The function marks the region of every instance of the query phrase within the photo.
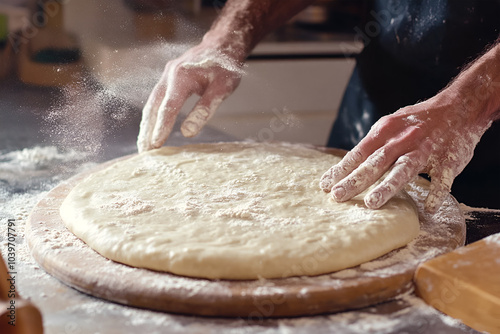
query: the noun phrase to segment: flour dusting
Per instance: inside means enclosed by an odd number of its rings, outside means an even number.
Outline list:
[[[492,235],[485,238],[484,237],[485,242],[490,243],[496,244],[500,246],[500,233],[499,233]]]
[[[126,216],[131,216],[140,214],[145,212],[149,212],[153,210],[154,206],[150,203],[146,201],[141,200],[140,198],[128,196],[128,197],[117,195],[111,195],[111,199],[110,203],[105,204],[101,205],[101,208],[107,210],[117,210],[122,214]]]
[[[193,317],[151,311],[120,305],[86,295],[64,285],[41,269],[31,256],[24,235],[27,218],[37,202],[47,197],[47,191],[56,184],[51,182],[44,189],[35,189],[22,194],[13,194],[4,189],[0,190],[5,200],[0,208],[2,219],[14,218],[18,229],[17,248],[19,278],[17,287],[22,296],[34,302],[43,311],[45,331],[50,334],[106,333],[143,332],[158,334],[166,332],[173,333],[210,333],[255,334],[259,333],[276,334],[292,332],[303,333],[319,332],[372,333],[433,332],[475,333],[460,322],[445,315],[428,306],[420,299],[410,294],[403,294],[394,301],[359,310],[319,316],[284,319],[264,319],[257,315],[237,319]],[[231,291],[223,281],[197,280],[174,276],[167,281],[161,274],[157,279],[149,280],[146,284],[157,290],[168,289],[178,292],[187,298],[210,292],[230,296]],[[81,254],[82,260],[95,254],[87,245],[63,228],[48,228],[39,224],[42,238],[42,252],[62,254],[73,252]],[[325,277],[321,282],[335,288],[341,278],[351,279],[366,271],[373,271],[377,274],[391,273],[394,268],[385,268],[380,258],[375,264],[343,270]],[[454,211],[446,207],[442,218],[439,213],[431,230],[421,237],[436,234],[436,238],[452,238],[452,229],[441,233],[439,227],[448,222]],[[95,262],[91,268],[100,278],[110,273],[109,265],[118,265],[124,277],[133,274],[137,269],[120,265],[102,258],[102,262]],[[261,280],[256,282],[262,296],[276,296],[275,301],[283,291],[270,280]],[[410,249],[397,256],[398,250],[388,255],[402,261],[418,261],[414,256],[414,251],[425,246],[415,243],[410,245]],[[417,198],[417,206],[426,192],[423,187],[415,187],[409,192]],[[6,245],[6,224],[0,224],[0,236],[2,251]],[[43,169],[56,160],[40,158],[48,163],[39,163],[35,170]],[[83,277],[87,271],[76,267],[68,268]],[[300,295],[306,298],[311,292],[311,288],[301,288]],[[17,160],[29,159],[25,154],[19,152],[8,156],[23,156]],[[423,257],[432,256],[431,245]],[[233,195],[237,198],[244,195],[236,191]],[[304,278],[292,278],[293,283]]]

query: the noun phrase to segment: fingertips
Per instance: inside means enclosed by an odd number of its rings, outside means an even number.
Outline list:
[[[156,84],[148,98],[148,99],[143,109],[139,132],[137,140],[137,146],[139,153],[150,150],[154,148],[152,144],[153,133],[156,125],[157,124],[158,112],[161,106],[167,90],[167,87],[163,78],[163,76],[157,84]]]
[[[139,153],[152,149],[152,140],[153,132],[157,119],[158,107],[160,103],[156,104],[155,101],[158,98],[156,97],[158,93],[155,89],[150,96],[142,112],[142,117],[140,125],[139,133],[137,139],[137,146]]]
[[[390,166],[392,161],[388,159],[385,149],[380,149],[373,154],[361,164],[348,176],[343,179],[334,186],[332,187],[331,192],[332,196],[336,201],[341,202],[346,201],[357,195],[365,190],[379,179]]]
[[[449,194],[455,178],[459,172],[457,169],[459,167],[454,160],[447,159],[439,164],[435,162],[430,174],[431,180],[431,184],[429,192],[425,201],[425,210],[431,213],[435,213],[443,203],[446,198]]]
[[[365,196],[364,203],[365,201],[366,206],[372,209],[377,209],[381,207],[395,195],[410,181],[417,175],[422,166],[418,163],[417,159],[412,159],[411,155],[403,155],[395,163],[392,169],[382,182]]]
[[[158,115],[152,136],[152,146],[155,148],[160,148],[169,136],[172,130],[179,112],[185,102],[192,93],[190,89],[185,87],[177,87],[175,92],[172,91],[167,93],[159,109]]]
[[[159,115],[152,134],[151,145],[153,148],[157,148],[161,147],[171,133],[178,111],[176,109],[170,106],[165,108],[161,108]]]
[[[392,196],[386,192],[384,193],[383,194],[382,189],[378,189],[377,191],[373,191],[366,195],[364,199],[364,202],[367,207],[371,209],[378,209],[384,205]]]
[[[152,143],[152,135],[155,125],[157,118],[157,114],[156,109],[149,105],[146,105],[143,111],[142,118],[140,125],[139,133],[137,139],[137,146],[139,153],[147,151],[153,148]]]
[[[206,122],[209,116],[208,110],[202,107],[198,107],[191,112],[187,117],[183,123],[181,127],[181,133],[186,137],[193,137],[198,134],[202,127]]]
[[[332,198],[336,201],[338,202],[342,202],[351,198],[345,198],[347,194],[346,189],[344,186],[335,186],[337,187],[332,188],[331,193]]]
[[[149,143],[148,140],[140,136],[139,136],[137,140],[136,144],[138,151],[138,153],[142,153],[152,149],[152,147]]]
[[[426,164],[427,159],[427,155],[419,151],[413,151],[398,158],[391,170],[381,183],[365,196],[365,204],[372,209],[377,209],[381,207],[395,195],[409,182],[416,177]]]
[[[136,143],[139,154],[140,153],[147,151],[151,149],[150,140],[150,132],[149,128],[153,127],[152,126],[148,126],[148,121],[147,117],[144,112],[143,114],[143,118],[140,125],[140,128]]]
[[[326,192],[332,191],[332,187],[334,186],[353,172],[369,157],[383,145],[383,141],[374,134],[374,131],[370,131],[368,135],[364,138],[361,141],[357,146],[347,153],[341,161],[336,165],[332,167],[326,172],[323,175],[320,181],[320,188]],[[339,188],[337,191],[338,196],[332,195],[334,199],[342,197],[342,192]]]
[[[218,98],[218,99],[211,101],[210,106],[207,107],[201,104],[196,106],[193,110],[186,118],[183,123],[181,127],[181,133],[186,137],[193,137],[197,135],[206,124],[211,117],[212,117],[216,110],[222,102],[222,98]]]
[[[433,179],[431,175],[431,184],[429,194],[425,200],[425,210],[430,213],[435,213],[441,206],[446,198],[449,194],[451,189],[451,185],[452,179],[451,181],[441,175],[440,177],[434,177]]]
[[[333,178],[334,170],[335,166],[333,166],[324,173],[321,178],[319,183],[319,187],[324,191],[326,192],[330,192],[332,187],[335,183],[334,182],[334,176]]]
[[[153,147],[151,148],[160,148],[165,142],[169,136],[173,128],[173,127],[175,120],[175,116],[166,118],[160,122],[157,122],[155,129],[153,133],[151,146]]]
[[[439,208],[442,204],[446,198],[448,194],[448,192],[440,190],[432,190],[431,188],[431,191],[427,197],[425,201],[425,210],[430,213],[436,213]]]
[[[196,105],[183,122],[181,129],[182,134],[186,137],[193,137],[198,134],[219,107],[224,100],[232,91],[232,85],[219,85],[212,83],[205,91]]]
[[[181,130],[182,135],[187,138],[189,138],[193,137],[197,135],[201,129],[203,125],[202,124],[191,121],[185,121],[182,125],[180,130]]]
[[[335,185],[347,176],[359,166],[364,160],[363,156],[359,150],[355,148],[351,151],[347,153],[341,161],[337,164],[331,167],[328,171],[324,173],[320,180],[319,186],[322,190],[326,192],[330,192],[333,186]]]

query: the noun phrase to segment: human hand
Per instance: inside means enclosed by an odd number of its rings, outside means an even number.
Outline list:
[[[137,143],[139,152],[161,147],[171,132],[177,115],[188,98],[193,94],[199,95],[200,99],[181,125],[181,133],[186,137],[193,137],[199,132],[222,102],[226,98],[235,90],[239,83],[243,74],[242,63],[224,53],[202,43],[192,48],[178,58],[168,62],[159,81],[154,88],[148,99],[144,108]]]
[[[436,212],[450,191],[454,178],[462,171],[472,158],[474,149],[483,134],[491,124],[490,120],[478,116],[468,111],[464,106],[453,104],[453,99],[445,94],[440,94],[424,102],[403,108],[392,114],[381,118],[371,129],[365,138],[336,165],[330,168],[321,178],[320,187],[326,192],[330,192],[336,201],[342,202],[350,199],[368,188],[389,171],[385,179],[366,194],[364,200],[367,207],[376,209],[382,206],[410,181],[420,173],[427,173],[431,178],[430,190],[425,202],[426,211]]]

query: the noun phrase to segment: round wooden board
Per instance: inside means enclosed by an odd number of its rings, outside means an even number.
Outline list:
[[[127,305],[175,313],[209,316],[227,316],[254,319],[269,317],[295,316],[327,313],[363,307],[388,300],[413,289],[413,275],[419,263],[462,246],[465,240],[465,220],[455,199],[450,195],[436,215],[429,215],[423,211],[423,201],[427,193],[428,182],[422,178],[410,184],[406,189],[418,208],[421,230],[419,236],[407,246],[393,251],[379,258],[359,266],[334,273],[311,277],[296,277],[281,279],[238,281],[197,279],[132,267],[109,260],[95,252],[67,229],[59,216],[60,205],[73,186],[91,173],[109,166],[121,158],[98,166],[92,170],[77,175],[51,190],[34,208],[28,220],[26,231],[26,237],[33,256],[40,266],[52,275],[71,287],[94,296]],[[336,256],[327,250],[310,261],[321,261],[322,256]],[[343,155],[344,151],[328,149],[329,153]]]

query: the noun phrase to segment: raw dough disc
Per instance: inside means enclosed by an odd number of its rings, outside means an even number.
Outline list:
[[[221,143],[162,148],[129,158],[93,174],[74,187],[61,205],[60,214],[67,227],[95,250],[107,258],[133,266],[169,272],[180,275],[205,278],[238,279],[277,278],[302,275],[317,275],[336,271],[369,261],[406,244],[419,234],[419,221],[414,205],[404,193],[399,194],[379,210],[369,210],[364,205],[361,194],[347,203],[335,203],[330,196],[319,189],[318,182],[324,171],[340,160],[340,158],[298,145],[283,144]]]

